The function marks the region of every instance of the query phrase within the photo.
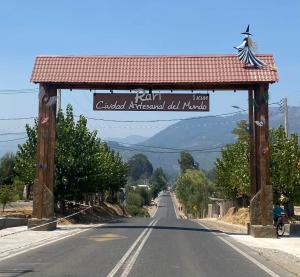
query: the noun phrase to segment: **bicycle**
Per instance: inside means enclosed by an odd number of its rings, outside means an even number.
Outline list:
[[[279,218],[278,217],[276,224],[275,222],[277,236],[280,237],[282,237],[284,235],[285,231],[285,221],[287,220],[285,212],[284,214],[283,212]]]

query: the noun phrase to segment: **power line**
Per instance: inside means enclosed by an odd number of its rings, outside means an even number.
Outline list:
[[[149,150],[137,149],[128,147],[118,146],[110,146],[110,148],[115,149],[125,150],[130,151],[141,152],[145,152],[159,154],[173,154],[180,153],[183,151],[159,151]],[[200,150],[193,149],[195,150],[184,150],[190,152],[207,153],[218,153],[221,151],[219,150]]]
[[[193,120],[198,119],[214,118],[242,113],[242,111],[235,111],[237,112],[223,113],[224,114],[211,115],[195,117],[185,118],[166,119],[148,120],[118,120],[99,118],[89,117],[82,115],[74,115],[74,117],[80,118],[78,117],[83,116],[87,119],[91,120],[107,122],[126,123],[145,123],[164,122],[185,121]],[[34,116],[30,117],[9,118],[0,118],[1,121],[26,120],[31,119],[35,119],[38,117]],[[275,103],[271,103],[268,105],[278,104],[278,102],[273,102]]]
[[[0,143],[2,143],[14,141],[22,140],[27,139],[27,137],[24,137],[20,138],[6,140],[1,140]]]
[[[14,135],[21,135],[22,133],[22,135],[27,133],[26,132],[17,132],[13,133],[0,133],[0,136]]]
[[[3,89],[1,90],[0,91],[0,95],[7,95],[24,94],[30,94],[37,93],[38,91],[38,89]]]
[[[175,148],[165,147],[149,145],[135,144],[125,143],[121,143],[117,142],[119,145],[120,143],[122,148],[122,145],[126,147],[126,145],[133,146],[141,146],[147,148],[154,148],[166,150],[182,151],[204,151],[218,149],[225,147],[227,145],[220,145],[212,147],[211,147],[204,149],[185,149]],[[110,146],[113,147],[115,146]]]
[[[241,111],[237,111],[237,112],[224,113],[222,114],[212,115],[197,117],[183,118],[167,119],[149,120],[119,120],[107,119],[90,117],[84,116],[86,119],[98,121],[112,122],[116,122],[120,123],[124,122],[125,123],[143,123],[160,122],[164,122],[181,121],[185,121],[197,119],[212,118],[236,114],[241,113]],[[74,117],[81,117],[78,115],[74,115]]]
[[[38,91],[38,89],[36,88],[25,88],[21,89],[0,89],[0,92],[14,92],[29,91]]]
[[[30,117],[26,117],[12,118],[0,118],[0,121],[10,121],[19,120],[23,120],[36,119],[37,117],[32,116]]]

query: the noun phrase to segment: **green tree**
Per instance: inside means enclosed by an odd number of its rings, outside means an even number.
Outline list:
[[[16,155],[14,170],[15,170],[15,183],[26,185],[26,199],[29,199],[29,194],[32,189],[34,182],[36,174],[36,167],[37,161],[36,157],[37,141],[37,122],[35,121],[34,127],[30,127],[27,123],[25,127],[27,135],[27,139],[25,143],[21,145],[18,145],[18,149]]]
[[[248,152],[249,148],[247,143],[241,140],[237,140],[236,143],[228,145],[221,152],[221,158],[217,159],[216,164],[216,184],[227,198],[233,199],[235,201],[237,197],[242,197],[244,200],[244,204],[248,203],[246,201],[250,196],[250,174],[249,167]]]
[[[129,159],[127,164],[128,168],[128,177],[130,177],[132,181],[136,181],[142,178],[148,178],[152,175],[153,169],[153,167],[151,163],[145,155],[140,153],[133,156]]]
[[[15,159],[15,155],[12,153],[7,153],[1,158],[0,163],[0,186],[3,185],[12,185],[13,183],[14,169]]]
[[[299,202],[300,200],[300,170],[298,165],[300,158],[300,149],[298,141],[298,136],[295,134],[291,134],[290,138],[287,138],[283,127],[281,125],[278,129],[274,129],[270,130],[270,167],[271,183],[273,187],[274,197],[274,201],[279,202],[281,198],[286,206],[287,207],[290,203]]]
[[[12,187],[11,186],[3,185],[5,186],[0,186],[0,202],[2,205],[2,211],[4,212],[5,207],[8,203],[13,201],[16,194]]]
[[[205,215],[207,211],[208,198],[211,193],[211,189],[209,187],[208,181],[203,171],[192,169],[188,169],[179,176],[176,182],[176,195],[181,203],[183,204],[186,213],[192,215],[196,217],[201,217]]]
[[[243,205],[246,206],[250,197],[250,187],[249,146],[249,141],[248,124],[246,120],[242,120],[237,123],[237,127],[233,129],[232,133],[237,136],[237,141],[233,144],[229,144],[221,150],[221,157],[216,161],[215,178],[216,185],[217,191],[216,193],[228,198],[232,199],[237,206],[236,198],[242,197],[243,201]]]
[[[79,201],[83,200],[84,194],[92,193],[96,193],[96,183],[98,180],[99,173],[97,152],[99,149],[99,143],[96,132],[90,132],[87,127],[87,121],[82,115],[75,124],[73,116],[73,111],[71,106],[67,106],[66,115],[60,112],[58,117],[57,132],[57,138],[55,164],[56,164],[55,178],[55,194],[57,200],[74,200]]]
[[[141,208],[143,205],[143,199],[141,195],[139,193],[135,192],[129,192],[126,196],[126,205],[129,206],[135,206]]]
[[[286,210],[289,214],[293,214],[293,209],[289,209],[292,203],[300,201],[300,169],[298,165],[300,158],[300,150],[298,142],[298,136],[295,134],[291,134],[290,138],[287,138],[283,127],[281,125],[278,129],[270,129],[270,180],[273,187],[274,201],[283,200]],[[233,144],[227,145],[226,148],[222,149],[221,156],[216,163],[216,183],[218,188],[222,191],[224,196],[234,199],[238,196],[242,196],[246,200],[249,196],[250,185],[249,170],[249,142],[247,138],[247,123],[243,120],[232,132],[238,136],[237,141]]]
[[[151,194],[150,190],[144,187],[137,187],[135,190],[135,192],[141,196],[143,200],[143,205],[150,205],[151,199]]]
[[[189,153],[185,151],[182,151],[180,155],[180,160],[179,158],[178,162],[180,166],[181,173],[183,173],[188,169],[198,169],[199,167],[198,163],[196,163],[192,155]]]
[[[99,192],[104,196],[104,191],[107,190],[112,194],[117,191],[126,184],[127,172],[126,164],[122,160],[119,154],[114,152],[97,138],[97,132],[92,132],[87,129],[87,121],[82,115],[76,123],[74,119],[72,107],[68,104],[65,115],[61,110],[58,116],[55,163],[55,181],[54,190],[55,200],[61,202],[63,208],[65,200],[83,201],[85,196]],[[22,181],[26,184],[33,184],[35,177],[36,164],[37,134],[37,125],[33,127],[26,126],[28,139],[23,145],[19,146],[15,168],[17,174],[16,178]]]
[[[249,140],[249,125],[247,121],[246,120],[242,120],[237,123],[237,127],[232,130],[232,134],[236,135],[238,139],[243,141],[248,142]]]
[[[152,197],[155,198],[157,197],[159,192],[167,188],[168,180],[162,168],[157,168],[153,173],[151,179],[151,189]]]

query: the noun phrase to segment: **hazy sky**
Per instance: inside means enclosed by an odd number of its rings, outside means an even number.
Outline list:
[[[240,34],[250,23],[250,29],[258,46],[258,52],[274,54],[280,77],[279,83],[270,86],[271,102],[275,102],[287,96],[290,105],[300,105],[300,87],[299,83],[300,69],[299,33],[300,21],[300,0],[280,0],[225,1],[177,0],[106,0],[87,0],[83,1],[65,0],[38,1],[28,0],[0,0],[0,118],[37,116],[37,93],[25,94],[2,94],[9,90],[38,88],[29,82],[35,56],[41,54],[83,55],[162,54],[235,54],[233,47],[239,45],[244,37]],[[129,120],[135,119],[139,120],[181,118],[208,114],[204,113],[112,112],[92,112],[92,93],[88,92],[64,91],[62,99],[63,106],[70,102],[74,107],[75,113],[99,118]],[[124,137],[131,134],[150,136],[165,127],[167,123],[129,124],[116,124],[90,121],[90,127],[99,129],[101,137]],[[211,114],[233,112],[232,104],[247,108],[247,92],[217,92],[211,94]],[[26,120],[17,121],[0,121],[0,133],[22,131]],[[0,140],[8,137],[1,136]]]

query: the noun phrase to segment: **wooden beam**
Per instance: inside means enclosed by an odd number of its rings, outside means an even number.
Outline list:
[[[259,86],[257,86],[254,91],[253,108],[254,106],[254,124],[253,122],[254,130],[254,147],[255,155],[254,153],[255,160],[254,165],[255,163],[255,188],[256,194],[260,189],[260,176],[259,153],[259,142],[260,126],[257,124],[260,120],[260,115],[259,96]]]
[[[54,172],[55,141],[56,135],[56,112],[57,90],[53,88],[50,88],[45,85],[41,84],[39,94],[39,106],[38,129],[37,156],[37,177],[34,186],[33,217],[40,219],[45,218],[52,218],[54,215],[54,198],[53,194]]]
[[[258,141],[256,143],[256,152],[257,158],[256,160],[259,173],[257,180],[259,184],[261,192],[260,196],[261,216],[261,221],[262,225],[273,225],[272,207],[273,209],[273,198],[272,187],[270,183],[269,160],[269,147],[268,134],[269,130],[268,101],[268,85],[259,85],[255,92],[258,109],[257,114],[259,123],[256,129],[258,130],[258,134],[256,137]]]
[[[250,164],[250,189],[251,197],[255,197],[253,196],[257,193],[256,178],[256,165],[255,148],[254,119],[254,103],[253,98],[254,96],[253,89],[249,89],[248,94],[248,104],[249,128],[249,144]]]
[[[218,91],[247,90],[256,85],[253,83],[205,83],[94,83],[96,84],[90,83],[44,83],[45,85],[53,87],[57,89],[69,89],[100,90],[135,90],[139,89],[150,90],[150,89],[155,90],[202,90],[206,91],[209,90],[214,91],[212,90]]]

